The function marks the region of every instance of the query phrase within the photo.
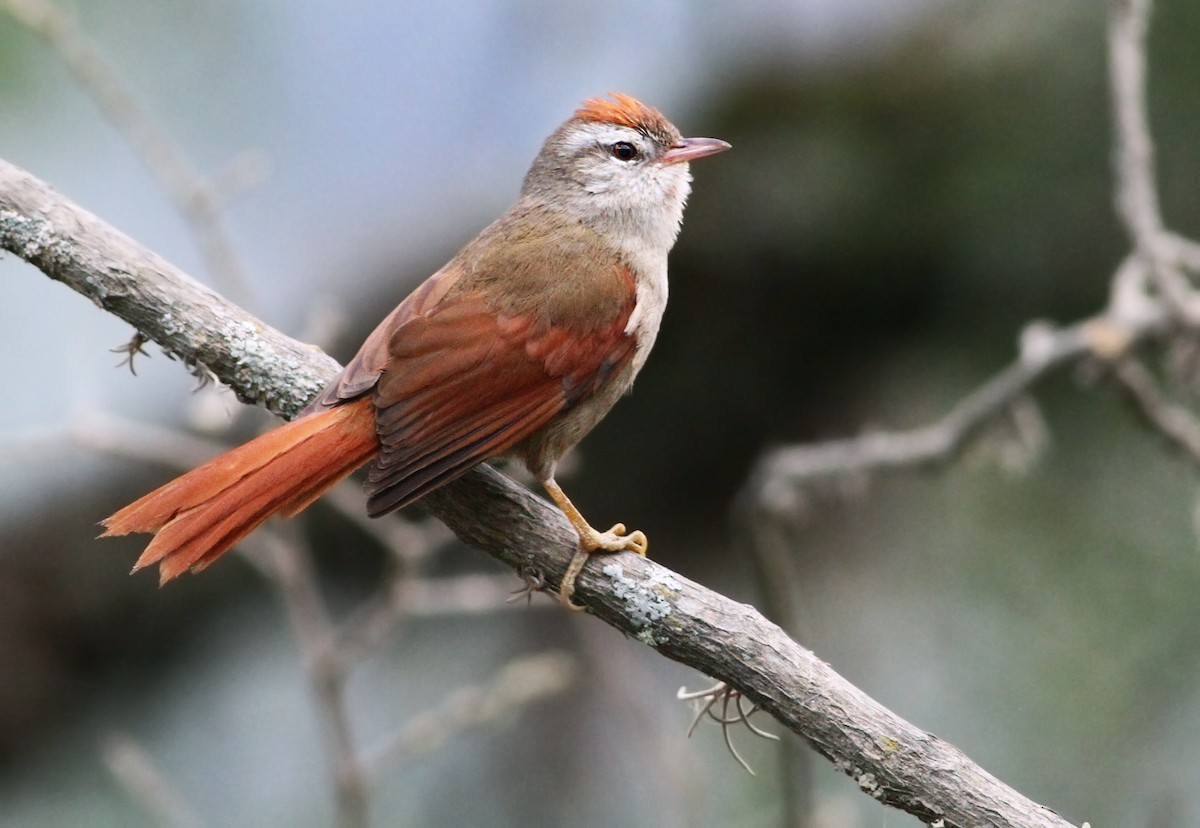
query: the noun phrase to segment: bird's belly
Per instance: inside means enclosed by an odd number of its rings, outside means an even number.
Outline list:
[[[532,474],[540,480],[544,480],[553,475],[554,464],[570,449],[580,442],[607,413],[630,387],[636,372],[631,364],[594,393],[569,410],[563,413],[515,447],[511,453],[514,457],[522,459]]]

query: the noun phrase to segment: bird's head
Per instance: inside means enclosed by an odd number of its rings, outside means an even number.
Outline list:
[[[691,183],[688,162],[729,148],[730,144],[714,138],[687,138],[658,111],[625,94],[613,93],[607,98],[589,99],[547,139],[525,179],[522,195],[564,212],[605,232],[643,237],[646,242],[670,247],[677,235]]]

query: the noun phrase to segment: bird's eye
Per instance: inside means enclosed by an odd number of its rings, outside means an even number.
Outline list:
[[[613,144],[610,149],[613,156],[618,159],[624,161],[631,161],[638,157],[638,150],[634,145],[628,142],[621,141]]]

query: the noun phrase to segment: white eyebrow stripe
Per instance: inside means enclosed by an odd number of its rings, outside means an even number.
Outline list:
[[[573,130],[569,131],[565,136],[565,143],[572,153],[582,149],[597,145],[607,145],[622,141],[629,141],[640,147],[644,147],[641,134],[632,128],[602,123],[586,123]]]

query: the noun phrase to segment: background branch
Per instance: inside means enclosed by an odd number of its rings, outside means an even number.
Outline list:
[[[14,19],[46,41],[60,58],[78,85],[85,90],[103,114],[129,141],[137,156],[163,188],[187,221],[198,243],[208,269],[214,278],[239,301],[249,302],[252,292],[231,241],[223,226],[220,213],[232,195],[242,190],[258,177],[264,160],[251,155],[241,158],[220,176],[219,186],[208,182],[192,167],[187,158],[127,87],[101,50],[96,47],[71,14],[49,0],[0,0],[0,7]]]
[[[853,482],[868,473],[921,468],[951,461],[992,424],[1011,412],[1044,378],[1065,367],[1093,357],[1115,358],[1149,337],[1163,331],[1170,317],[1160,303],[1148,302],[1124,309],[1120,315],[1108,313],[1059,330],[1042,323],[1028,327],[1018,359],[982,384],[931,425],[905,431],[874,431],[855,438],[777,448],[763,458],[741,497],[744,509],[759,505],[777,513],[795,513],[797,506],[794,490],[798,487],[840,482]]]
[[[590,564],[579,577],[577,597],[607,623],[670,657],[726,682],[801,736],[874,799],[940,825],[1066,826],[1066,821],[1003,784],[949,744],[913,726],[868,697],[755,611],[632,554],[621,554]],[[336,363],[316,351],[288,339],[206,289],[25,172],[0,161],[0,245],[124,319],[184,360],[205,365],[246,400],[258,402],[285,416],[294,415],[336,370]],[[489,467],[485,465],[424,499],[425,506],[464,540],[524,574],[540,576],[554,590],[577,542],[566,519],[548,504]]]
[[[112,775],[133,800],[137,802],[165,828],[204,828],[204,823],[184,800],[167,782],[159,771],[153,758],[128,734],[115,732],[105,738],[101,747],[103,762]]]
[[[1109,306],[1094,317],[1057,329],[1046,323],[1033,323],[1022,333],[1019,358],[987,380],[935,422],[912,430],[876,431],[853,438],[779,447],[764,456],[739,497],[739,510],[745,517],[761,510],[779,515],[796,515],[805,511],[802,488],[832,484],[859,489],[869,473],[915,469],[940,464],[953,459],[991,426],[1015,410],[1039,382],[1056,371],[1095,358],[1113,369],[1113,375],[1137,405],[1147,424],[1195,458],[1198,452],[1187,413],[1159,402],[1148,375],[1127,357],[1130,351],[1148,339],[1188,329],[1200,321],[1200,301],[1186,274],[1200,272],[1200,244],[1165,230],[1160,211],[1146,98],[1146,40],[1152,0],[1110,0],[1108,55],[1114,126],[1115,205],[1134,248],[1113,274]]]
[[[1135,254],[1145,262],[1151,279],[1166,300],[1170,311],[1191,324],[1200,321],[1200,310],[1189,284],[1172,259],[1160,209],[1154,158],[1155,154],[1146,101],[1147,36],[1152,8],[1152,0],[1110,0],[1108,56],[1114,125],[1115,147],[1114,161],[1116,210],[1134,246]]]

